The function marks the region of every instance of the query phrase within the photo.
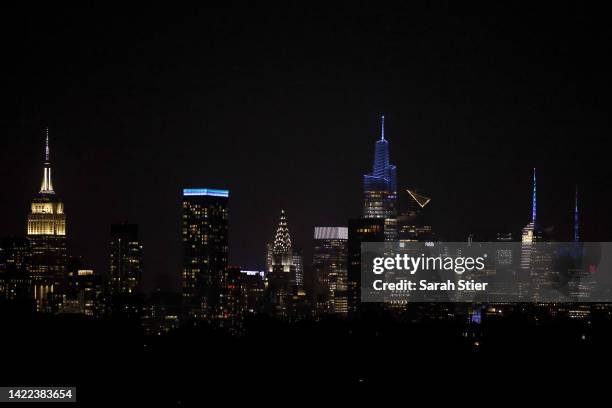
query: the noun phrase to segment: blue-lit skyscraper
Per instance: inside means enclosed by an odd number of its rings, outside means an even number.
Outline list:
[[[531,222],[526,225],[523,229],[522,236],[522,242],[525,243],[530,244],[541,240],[541,233],[539,229],[539,221],[537,217],[537,212],[536,185],[536,170],[534,167],[533,172],[533,179],[532,202],[532,209]]]
[[[363,175],[364,204],[363,211],[363,218],[381,218],[386,220],[385,235],[388,240],[392,240],[396,238],[396,222],[397,208],[396,204],[397,200],[397,177],[396,166],[390,163],[389,142],[385,139],[384,124],[384,115],[381,118],[381,137],[376,143],[372,173]]]
[[[533,168],[532,206],[531,222],[526,225],[522,230],[521,263],[520,263],[522,271],[529,274],[534,275],[535,273],[536,266],[534,262],[537,257],[537,254],[534,249],[534,243],[541,242],[542,240],[542,233],[537,215],[537,198],[536,169]]]
[[[396,172],[396,166],[390,163],[389,142],[385,139],[384,132],[384,115],[381,118],[381,138],[376,142],[374,159],[372,173],[364,175],[363,180],[364,191],[383,191],[396,193],[397,189]],[[382,218],[378,216],[374,216],[364,207],[364,216],[367,218]]]
[[[580,228],[579,217],[578,196],[578,186],[576,186],[575,196],[574,217],[574,242],[579,242],[580,240]]]

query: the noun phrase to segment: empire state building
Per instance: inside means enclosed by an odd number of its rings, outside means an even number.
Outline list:
[[[29,271],[32,282],[33,294],[37,308],[41,311],[53,311],[60,304],[58,290],[65,275],[66,263],[66,220],[63,203],[55,193],[52,182],[48,128],[45,139],[45,158],[43,166],[43,175],[41,187],[39,192],[32,201],[30,212],[27,219],[27,235],[30,245],[30,254]]]

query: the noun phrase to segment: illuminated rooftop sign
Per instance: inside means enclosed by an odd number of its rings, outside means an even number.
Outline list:
[[[348,238],[348,227],[315,227],[314,232],[314,239],[326,239],[347,240]]]
[[[262,278],[266,277],[265,276],[265,272],[263,271],[257,271],[245,270],[241,270],[241,273],[250,276],[254,276],[258,275]]]
[[[183,196],[206,196],[225,197],[229,197],[229,190],[214,189],[202,188],[191,188],[189,189],[183,189]]]

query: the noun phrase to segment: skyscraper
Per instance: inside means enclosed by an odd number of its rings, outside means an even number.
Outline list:
[[[108,289],[112,294],[121,295],[126,295],[135,293],[142,279],[142,246],[139,240],[138,233],[138,226],[135,224],[122,223],[111,225],[110,256],[110,263],[109,276],[107,281]]]
[[[349,313],[354,313],[360,311],[361,295],[361,244],[365,242],[385,242],[385,223],[383,219],[372,219],[362,218],[358,219],[349,220],[348,227],[348,258],[347,275],[348,279],[347,292]]]
[[[314,234],[313,269],[315,276],[315,302],[317,313],[322,314],[328,313],[345,315],[348,311],[347,288],[347,251],[348,227],[315,227]]]
[[[0,241],[0,300],[15,301],[19,301],[25,304],[31,299],[30,288],[30,280],[27,272],[27,268],[29,252],[29,243],[27,239],[14,237],[12,238],[5,238]]]
[[[364,195],[363,218],[377,218],[384,219],[386,224],[385,233],[387,240],[395,240],[397,236],[396,215],[397,217],[397,188],[396,165],[390,164],[389,151],[389,142],[385,139],[384,124],[384,116],[381,117],[381,137],[376,143],[372,173],[363,176],[363,187]]]
[[[285,211],[281,209],[281,213],[272,248],[273,249],[272,264],[272,271],[280,271],[290,273],[293,265],[293,259],[292,244],[287,221]],[[290,279],[294,280],[294,276]]]
[[[406,208],[398,217],[398,240],[401,242],[418,242],[433,241],[435,238],[430,224],[426,216],[426,207],[431,201],[431,199],[420,194],[413,190],[406,190],[407,203]]]
[[[301,249],[292,249],[292,267],[294,272],[295,280],[295,285],[301,289],[304,285],[304,269],[303,254]]]
[[[536,174],[536,170],[534,167],[533,173],[532,209],[531,220],[523,229],[521,243],[522,241],[521,254],[521,269],[525,271],[530,271],[533,255],[533,243],[538,242],[542,240],[542,235],[537,217]]]
[[[579,217],[578,196],[578,187],[576,184],[575,195],[574,216],[574,229],[573,238],[574,242],[579,242],[580,240],[580,226]]]
[[[183,189],[182,219],[183,266],[182,279],[183,297],[187,318],[196,319],[214,319],[218,317],[221,311],[220,298],[220,288],[224,273],[228,265],[229,239],[229,213],[228,209],[229,191],[225,190],[202,188]]]
[[[228,266],[222,274],[222,279],[220,285],[220,302],[219,323],[220,327],[223,327],[232,331],[236,331],[241,327],[246,305],[246,299],[244,295],[245,292],[242,287],[242,274],[240,268],[236,266]]]
[[[45,140],[45,148],[42,184],[39,192],[33,200],[27,222],[27,237],[29,241],[31,254],[28,270],[32,281],[32,294],[36,302],[37,309],[41,311],[55,311],[61,301],[60,291],[62,282],[65,278],[66,262],[66,219],[63,202],[59,199],[55,192],[52,184],[50,154],[48,129],[46,129]]]
[[[296,309],[296,302],[301,302],[303,297],[303,290],[301,289],[303,282],[303,264],[301,251],[295,248],[292,243],[285,211],[281,209],[281,212],[272,247],[272,256],[271,271],[267,273],[267,280],[268,286],[266,296],[266,300],[268,311],[275,316],[283,318],[290,317]]]
[[[544,241],[543,234],[537,214],[536,177],[536,170],[534,167],[533,176],[532,211],[531,222],[523,228],[521,239],[520,269],[519,280],[519,295],[524,298],[534,301],[539,300],[542,293],[545,293],[547,287],[551,281],[550,279],[552,260],[551,253],[542,244],[538,245],[536,244]],[[529,283],[526,287],[527,291],[522,290],[526,279]]]
[[[263,308],[263,302],[265,291],[265,284],[264,280],[266,273],[263,271],[253,271],[241,270],[241,287],[244,300],[244,308],[243,313],[247,315],[253,315],[259,313]]]
[[[266,246],[266,268],[265,270],[266,274],[272,272],[273,259],[274,253],[274,244],[272,243],[267,243]]]
[[[84,262],[82,257],[78,256],[69,256],[67,263],[67,283],[63,291],[64,299],[60,312],[82,314],[90,316],[99,317],[103,315],[105,311],[111,311],[105,309],[103,290],[104,288],[102,276],[94,272],[94,270]]]

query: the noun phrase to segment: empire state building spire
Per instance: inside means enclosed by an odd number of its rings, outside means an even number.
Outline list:
[[[66,216],[63,203],[54,192],[51,179],[51,167],[48,129],[45,129],[44,161],[43,166],[43,177],[40,191],[32,200],[27,220],[27,234],[31,257],[28,271],[31,281],[32,298],[35,302],[37,311],[42,312],[55,312],[61,304],[59,298],[51,295],[55,293],[61,293],[63,289],[59,282],[66,274]]]
[[[43,172],[43,178],[40,193],[43,194],[55,194],[52,183],[51,172],[50,154],[49,141],[49,133],[48,126],[45,130],[45,158]]]

